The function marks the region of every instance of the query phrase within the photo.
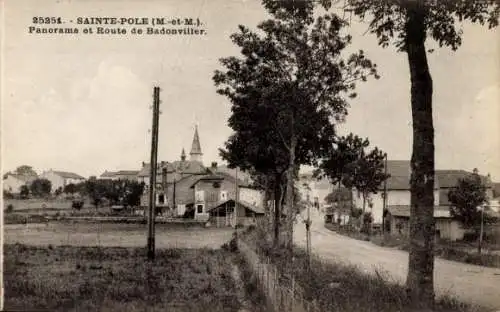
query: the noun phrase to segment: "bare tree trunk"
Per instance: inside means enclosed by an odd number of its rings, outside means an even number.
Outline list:
[[[406,284],[409,297],[412,303],[416,306],[427,309],[432,309],[434,304],[434,288],[433,281],[434,259],[434,243],[435,221],[433,216],[434,206],[434,135],[432,109],[432,95],[433,91],[432,80],[429,70],[425,47],[425,10],[420,2],[416,1],[408,9],[408,18],[406,26],[406,45],[411,77],[411,101],[413,124],[413,149],[411,163],[411,199],[410,222],[410,245],[408,273]]]
[[[286,200],[287,207],[286,230],[286,239],[285,246],[291,251],[293,247],[293,226],[295,217],[294,200],[294,184],[295,162],[295,152],[297,144],[297,137],[293,133],[291,137],[289,164],[287,174]]]

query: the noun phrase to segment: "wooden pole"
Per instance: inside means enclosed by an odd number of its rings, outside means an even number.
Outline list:
[[[484,218],[484,207],[481,207],[481,216],[480,231],[478,243],[478,253],[480,256],[482,249],[483,234],[484,228],[483,229]]]
[[[235,197],[234,214],[234,221],[235,231],[236,233],[237,225],[237,210],[239,197],[238,190],[238,168],[236,168],[235,171]]]
[[[385,232],[385,219],[387,207],[387,178],[384,181],[384,189],[383,208],[382,229],[381,234],[382,232],[382,236]],[[387,177],[387,152],[385,155],[384,173],[386,177]]]
[[[155,228],[154,230],[155,222],[156,181],[157,167],[157,160],[158,138],[159,106],[159,91],[160,91],[159,87],[154,87],[153,102],[152,138],[151,143],[150,181],[149,202],[148,225],[147,250],[147,256],[148,260],[154,260],[155,254]]]

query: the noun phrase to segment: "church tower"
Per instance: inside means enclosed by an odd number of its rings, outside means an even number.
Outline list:
[[[198,133],[198,129],[196,125],[195,127],[195,131],[194,135],[191,149],[190,154],[190,161],[197,161],[202,162],[202,154],[200,142]]]

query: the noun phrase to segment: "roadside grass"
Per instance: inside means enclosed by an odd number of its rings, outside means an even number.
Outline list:
[[[483,246],[483,251],[480,255],[475,250],[475,246],[468,243],[460,242],[451,242],[442,240],[436,242],[435,249],[435,256],[443,259],[470,264],[496,268],[500,268],[500,254],[488,251],[498,249],[498,245],[489,245],[486,241]],[[335,232],[358,240],[369,241],[378,246],[392,248],[397,248],[405,251],[409,251],[409,245],[408,240],[403,237],[400,237],[387,234],[383,236],[379,235],[375,235],[369,236],[365,234],[354,231],[350,231],[331,224],[325,224],[325,228]]]
[[[231,276],[231,265],[234,255],[224,250],[196,249],[169,249],[156,251],[156,259],[154,263],[147,262],[145,248],[107,248],[60,246],[37,247],[15,244],[5,246],[4,267],[5,309],[25,311],[41,310],[50,311],[210,311],[235,311],[239,308],[236,295],[234,282]]]
[[[283,248],[274,248],[264,234],[259,234],[259,230],[243,232],[242,239],[246,242],[255,247],[256,251],[263,256],[270,258],[272,263],[279,269],[282,275],[293,275],[297,283],[304,289],[306,298],[311,301],[316,301],[322,311],[334,311],[357,312],[370,311],[405,312],[414,311],[410,307],[405,288],[390,279],[384,274],[378,271],[374,276],[362,272],[359,268],[338,263],[327,262],[315,256],[311,256],[311,265],[309,266],[306,252],[301,248],[294,248],[293,257],[289,256]],[[450,312],[454,311],[471,312],[488,311],[479,307],[468,305],[460,302],[454,298],[447,296],[436,299],[435,312]]]
[[[237,253],[234,259],[234,262],[238,267],[240,271],[242,281],[245,281],[244,286],[245,298],[251,302],[253,312],[264,312],[269,311],[265,295],[260,287],[259,282],[256,277],[253,273],[249,265],[243,255]]]

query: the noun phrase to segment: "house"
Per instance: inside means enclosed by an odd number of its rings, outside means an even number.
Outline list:
[[[16,194],[20,193],[21,189],[22,186],[25,185],[29,186],[30,183],[38,177],[34,176],[30,176],[12,173],[8,173],[4,175],[3,180],[3,190],[11,193]]]
[[[313,173],[304,173],[299,175],[299,179],[296,186],[300,193],[302,198],[323,210],[326,204],[327,206],[326,198],[328,194],[332,193],[335,187],[327,178],[316,179],[313,175]]]
[[[139,172],[139,170],[127,170],[111,171],[107,171],[107,170],[102,174],[100,175],[99,179],[108,180],[128,180],[133,181],[137,180],[137,176]]]
[[[334,223],[347,224],[350,220],[353,203],[353,192],[349,189],[344,187],[340,187],[333,190],[327,197],[329,204],[324,206],[325,220],[326,223]]]
[[[448,195],[449,191],[457,186],[460,179],[466,178],[474,173],[463,170],[436,170],[435,174],[439,184],[439,204],[445,206],[450,206],[450,203],[448,199]],[[485,176],[479,175],[481,182],[486,188],[486,194],[488,199],[491,200],[494,198],[494,191],[493,184],[489,175]]]
[[[453,219],[448,206],[438,206],[434,208],[434,213],[436,234],[436,238],[448,239],[453,241],[460,240],[463,238],[465,231],[460,221]],[[386,219],[386,228],[390,228],[391,234],[406,236],[409,236],[409,229],[410,207],[409,205],[395,205],[391,206],[388,206],[388,216]]]
[[[207,174],[208,170],[203,164],[201,146],[197,126],[195,128],[189,160],[186,157],[185,149],[182,149],[180,159],[172,162],[162,161],[158,163],[156,181],[156,206],[161,208],[163,214],[167,214],[171,216],[182,216],[186,211],[191,209],[194,205],[194,194],[191,188],[192,184],[199,178]],[[137,181],[144,183],[146,187],[143,195],[141,198],[141,206],[148,206],[149,202],[149,195],[150,173],[151,168],[150,164],[142,162],[142,167],[137,176]]]
[[[386,206],[411,206],[411,201],[410,182],[411,170],[410,161],[404,160],[387,160],[387,172],[390,176],[386,181],[379,186],[377,193],[369,195],[366,206],[366,210],[372,213],[374,224],[378,225],[382,224],[382,222],[384,211],[384,198],[385,188],[387,193]],[[363,200],[361,194],[355,190],[353,192],[354,207],[363,208]],[[439,186],[436,178],[434,182],[434,205],[439,206]]]
[[[198,179],[192,186],[195,195],[194,212],[194,218],[198,220],[209,220],[217,226],[234,226],[238,224],[246,225],[254,223],[259,218],[264,216],[263,201],[263,193],[252,188],[240,180],[228,174],[219,173],[217,174],[209,174]]]
[[[63,188],[69,184],[77,184],[85,181],[85,178],[75,173],[63,171],[56,171],[51,169],[51,170],[41,173],[40,178],[48,179],[51,183],[51,188],[53,192],[59,188]]]
[[[453,218],[450,212],[451,204],[448,199],[448,194],[451,189],[457,186],[459,180],[473,174],[463,170],[435,170],[435,183],[438,187],[437,191],[434,195],[435,206],[434,207],[434,216],[436,223],[436,237],[451,240],[461,240],[467,230],[462,225],[459,221]],[[408,234],[410,210],[409,198],[406,203],[399,203],[389,202],[387,206],[388,212],[386,219],[387,225],[391,230],[391,233],[406,235]],[[486,187],[487,196],[490,200],[490,205],[495,202],[492,200],[493,192],[491,180],[489,176],[480,176],[482,182]],[[390,201],[390,192],[387,199]]]

